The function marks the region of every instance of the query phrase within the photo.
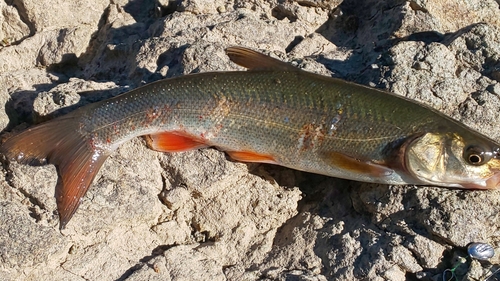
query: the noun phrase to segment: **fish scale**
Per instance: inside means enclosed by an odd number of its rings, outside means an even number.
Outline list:
[[[402,99],[379,91],[351,84],[347,87],[339,87],[329,79],[304,72],[251,71],[241,72],[204,73],[180,77],[151,84],[105,102],[86,112],[88,122],[83,129],[88,135],[96,135],[96,145],[105,149],[110,149],[134,137],[164,131],[180,131],[206,140],[207,144],[216,146],[224,150],[248,150],[263,154],[271,154],[280,164],[297,169],[340,177],[347,172],[328,165],[316,164],[322,151],[340,151],[360,159],[384,159],[383,148],[387,143],[413,135],[419,130],[418,123],[427,115],[435,113],[409,102],[402,106]],[[324,141],[312,144],[318,147],[300,149],[298,143],[303,127],[308,125],[317,128],[322,125],[325,132]],[[331,137],[327,135],[328,123],[336,116],[330,109],[341,103],[342,117]],[[153,119],[147,115],[159,107],[158,117]],[[221,107],[229,107],[225,117]],[[402,116],[406,117],[406,123],[397,120]],[[383,99],[383,106],[376,106]],[[432,129],[425,123],[426,130]],[[298,168],[296,162],[302,163]]]

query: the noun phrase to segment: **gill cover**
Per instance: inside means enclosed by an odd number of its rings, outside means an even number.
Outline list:
[[[416,178],[426,184],[433,184],[450,187],[480,189],[493,189],[499,187],[500,179],[500,160],[493,156],[494,150],[486,144],[478,142],[476,143],[466,142],[459,135],[450,133],[445,134],[437,133],[428,133],[414,140],[406,147],[405,156],[405,164],[406,170]]]

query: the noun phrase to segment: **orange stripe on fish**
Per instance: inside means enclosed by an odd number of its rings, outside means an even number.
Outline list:
[[[175,132],[163,132],[155,134],[152,134],[145,136],[146,142],[151,149],[162,152],[180,152],[192,150],[207,147],[206,141],[183,132],[173,131]],[[250,151],[225,151],[232,159],[243,162],[255,162],[275,164],[277,163],[272,155],[262,154]]]
[[[163,132],[155,134],[152,134],[145,136],[146,142],[151,149],[162,152],[180,152],[203,148],[208,146],[204,140],[182,132],[174,131],[172,132]],[[273,156],[249,151],[225,151],[232,159],[243,162],[255,162],[275,164],[277,163]]]

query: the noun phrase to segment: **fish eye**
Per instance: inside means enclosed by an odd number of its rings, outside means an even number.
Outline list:
[[[482,165],[488,162],[491,158],[492,157],[491,152],[486,152],[481,148],[477,146],[468,146],[464,151],[464,158],[469,164],[477,166]]]
[[[483,161],[482,157],[478,154],[470,154],[468,159],[469,163],[477,165],[478,164],[479,164]]]

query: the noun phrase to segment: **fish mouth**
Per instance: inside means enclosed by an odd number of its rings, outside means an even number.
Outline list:
[[[479,181],[463,183],[459,185],[462,187],[468,189],[476,189],[489,190],[500,189],[500,171],[496,172],[495,173],[495,174],[487,179]]]
[[[494,175],[487,180],[486,181],[486,185],[488,189],[496,189],[500,188],[500,171],[497,171]]]

